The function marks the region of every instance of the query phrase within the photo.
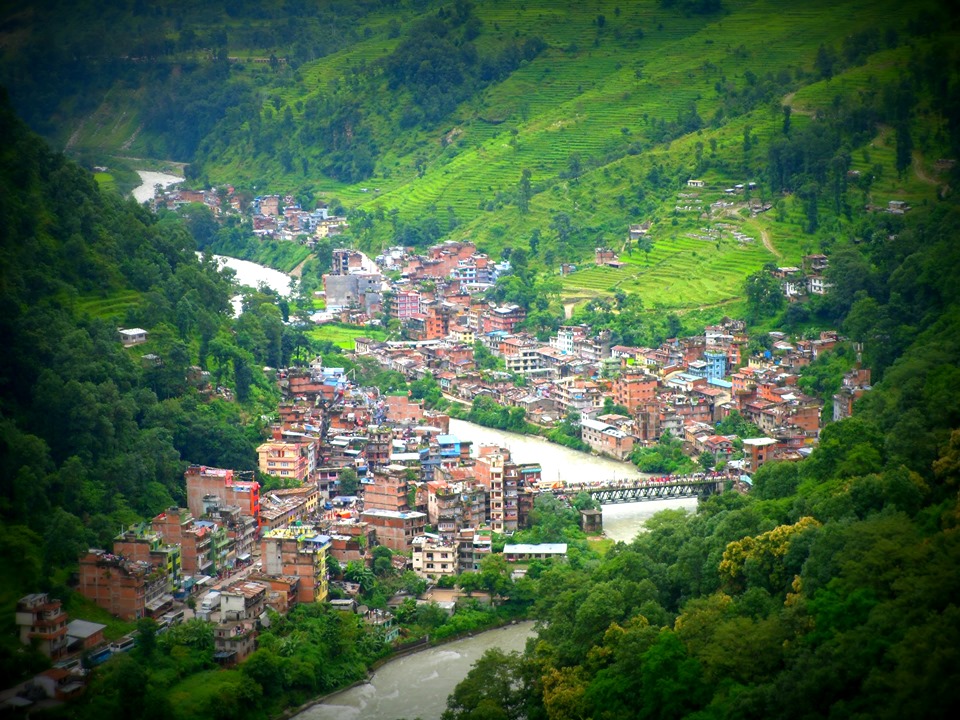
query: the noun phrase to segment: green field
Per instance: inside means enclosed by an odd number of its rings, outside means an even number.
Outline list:
[[[115,292],[106,297],[96,296],[87,296],[77,299],[75,307],[79,314],[99,318],[111,318],[119,321],[123,318],[128,310],[138,305],[141,299],[140,293],[131,290]]]
[[[328,341],[343,349],[353,350],[355,337],[366,337],[377,340],[385,340],[387,335],[383,331],[372,328],[335,325],[326,324],[309,330],[307,334],[310,339],[318,341]]]

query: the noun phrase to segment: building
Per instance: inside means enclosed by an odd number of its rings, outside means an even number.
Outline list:
[[[354,272],[361,271],[364,267],[364,255],[358,251],[347,248],[336,248],[332,251],[331,272],[332,275],[348,275]]]
[[[257,446],[258,464],[259,469],[262,473],[286,479],[292,479],[302,484],[308,480],[312,468],[310,460],[313,454],[315,466],[315,453],[311,452],[315,443],[314,439],[307,439],[303,442],[294,442],[278,439],[274,439]]]
[[[399,291],[395,294],[391,308],[391,316],[402,321],[423,313],[420,293],[415,291]]]
[[[328,594],[327,571],[327,558],[331,543],[329,536],[320,534],[308,526],[293,526],[295,527],[276,528],[265,533],[261,542],[261,556],[263,573],[275,576],[294,576],[299,578],[297,601],[302,603],[319,602],[325,601]]]
[[[62,602],[57,599],[50,599],[46,593],[34,593],[21,598],[17,604],[15,614],[15,622],[19,629],[20,642],[28,646],[32,644],[42,653],[53,661],[59,660],[67,652],[68,634],[67,614],[62,610]]]
[[[542,543],[540,544],[525,544],[505,545],[503,553],[508,562],[529,562],[535,560],[546,560],[566,557],[567,543]]]
[[[85,597],[119,618],[130,621],[161,614],[172,604],[173,597],[168,592],[168,579],[162,569],[153,567],[149,562],[129,560],[100,549],[91,549],[80,559],[78,592]]]
[[[251,624],[241,622],[219,623],[214,629],[214,660],[223,667],[232,667],[242,662],[256,649],[256,633]]]
[[[114,538],[113,549],[114,553],[129,560],[146,562],[163,571],[169,580],[171,591],[180,584],[182,560],[182,553],[179,545],[166,542],[163,537],[149,526],[145,523],[132,526]]]
[[[659,382],[656,377],[641,371],[624,372],[620,377],[615,379],[612,385],[613,399],[615,403],[627,408],[632,413],[636,413],[643,405],[653,402],[656,396],[656,392]]]
[[[260,582],[248,581],[236,583],[221,591],[220,603],[221,622],[249,620],[258,620],[264,611],[268,587]]]
[[[318,508],[320,494],[316,484],[309,484],[301,487],[272,490],[261,498],[261,530],[267,530],[293,524],[298,521],[306,521]]]
[[[375,529],[378,543],[398,552],[407,552],[411,550],[413,539],[418,536],[423,534],[427,516],[424,512],[412,511],[395,511],[380,509],[365,509],[361,514],[361,520]]]
[[[194,517],[202,517],[204,513],[204,499],[208,496],[214,496],[220,499],[222,505],[235,505],[241,508],[243,514],[255,519],[259,527],[260,517],[260,484],[253,479],[243,480],[236,477],[234,470],[199,466],[190,466],[185,473],[188,507]]]
[[[383,276],[378,273],[356,273],[347,275],[324,275],[323,280],[327,310],[331,312],[338,312],[349,307],[360,307],[368,314],[373,314],[380,311],[382,301],[381,292],[384,280]]]
[[[454,577],[459,573],[458,550],[456,543],[442,541],[437,535],[421,535],[412,540],[412,562],[414,572],[421,577],[437,581],[440,577]]]
[[[512,532],[519,528],[518,488],[520,476],[519,467],[511,460],[509,450],[493,446],[481,446],[475,466],[476,478],[486,489],[488,497],[488,521],[493,531],[501,533]]]
[[[118,332],[121,342],[124,347],[130,347],[147,342],[148,338],[148,333],[146,330],[139,328],[131,328],[129,329],[119,329]]]
[[[67,625],[67,631],[68,649],[72,652],[87,650],[97,647],[105,642],[104,631],[108,625],[81,620],[72,620]]]
[[[410,488],[408,477],[408,467],[396,464],[392,464],[374,471],[372,482],[364,482],[364,508],[369,510],[378,509],[400,512],[409,510],[409,500],[408,495]]]
[[[725,377],[727,373],[728,354],[725,349],[708,349],[703,353],[702,360],[706,365],[706,377],[709,379],[721,379]]]
[[[517,325],[525,319],[525,311],[518,305],[513,304],[495,308],[486,313],[483,317],[483,323],[482,332],[487,333],[498,331],[503,331],[509,333],[513,333]]]
[[[213,547],[213,532],[209,526],[200,527],[196,526],[192,514],[186,509],[172,507],[155,517],[152,522],[152,528],[166,543],[180,547],[181,568],[183,573],[193,576],[213,575],[216,571]]]
[[[777,444],[777,440],[763,436],[762,438],[744,439],[743,444],[749,472],[755,472],[759,467],[772,458],[774,449]]]
[[[633,452],[634,438],[614,426],[604,422],[582,417],[580,422],[582,439],[596,452],[610,456],[618,460],[625,460]]]

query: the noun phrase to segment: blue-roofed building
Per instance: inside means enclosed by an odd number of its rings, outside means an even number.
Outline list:
[[[461,453],[460,441],[456,435],[439,435],[437,439],[439,447],[439,452],[441,460],[448,459],[459,460]]]

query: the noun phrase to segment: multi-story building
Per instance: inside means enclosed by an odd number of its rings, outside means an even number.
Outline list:
[[[851,415],[854,402],[871,389],[871,372],[869,368],[861,368],[857,367],[844,375],[842,385],[838,393],[833,396],[833,420],[838,421]]]
[[[629,456],[633,449],[634,438],[610,424],[586,418],[580,420],[582,439],[595,451],[612,457],[618,460],[624,460]]]
[[[491,309],[483,317],[483,325],[482,332],[487,333],[498,331],[503,331],[508,333],[512,333],[518,324],[524,320],[526,316],[524,309],[517,305],[507,305]]]
[[[441,577],[453,577],[459,573],[458,552],[457,545],[453,542],[445,541],[434,535],[420,535],[412,540],[412,563],[414,572],[421,577],[437,580]]]
[[[400,291],[396,292],[391,309],[391,316],[402,321],[419,314],[423,312],[420,292],[412,291]]]
[[[132,621],[145,617],[158,615],[172,604],[173,597],[167,592],[169,581],[162,568],[154,567],[148,562],[130,560],[99,549],[89,550],[80,560],[78,592],[85,597],[119,618]]]
[[[492,537],[489,531],[480,531],[473,528],[466,528],[459,533],[455,539],[458,555],[458,564],[459,572],[474,572],[479,570],[481,561],[492,552]]]
[[[476,477],[488,492],[488,519],[490,526],[495,532],[508,533],[517,530],[519,517],[518,504],[518,490],[520,479],[520,472],[517,464],[513,462],[507,449],[493,446],[481,446],[475,467]]]
[[[328,595],[327,572],[327,558],[330,545],[330,537],[319,533],[308,526],[276,528],[264,534],[261,543],[262,565],[265,574],[279,576],[297,576],[299,580],[297,602],[323,602]]]
[[[259,582],[247,580],[242,582],[234,583],[221,591],[220,606],[221,622],[252,620],[258,619],[264,613],[267,590],[267,586]]]
[[[728,353],[723,349],[706,349],[703,354],[702,359],[706,364],[706,377],[709,379],[721,379],[726,376],[728,359]]]
[[[643,405],[653,402],[656,396],[656,390],[659,383],[658,378],[641,371],[627,371],[614,380],[612,386],[614,403],[624,406],[632,413],[636,413]]]
[[[252,573],[246,578],[262,585],[266,588],[265,605],[280,614],[285,615],[297,605],[300,578],[295,576],[272,576],[261,573]]]
[[[587,334],[587,326],[561,326],[558,330],[556,337],[550,337],[549,345],[566,355],[573,355],[575,344],[585,338]]]
[[[316,439],[306,439],[302,442],[292,442],[276,438],[257,446],[258,466],[262,473],[290,480],[295,480],[302,485],[311,475],[311,470],[315,469],[315,453]],[[311,469],[311,457],[314,462],[314,467]]]
[[[242,662],[256,649],[256,632],[252,623],[236,622],[217,624],[214,629],[214,660],[223,667],[232,667]]]
[[[521,375],[550,373],[551,371],[545,364],[544,355],[540,352],[541,347],[537,342],[525,341],[513,342],[505,341],[501,346],[501,353],[503,357],[506,371]]]
[[[582,414],[589,414],[601,408],[603,404],[603,396],[597,383],[579,378],[566,378],[555,382],[557,400],[566,412],[576,412]]]
[[[335,275],[331,274],[323,275],[323,281],[328,311],[335,312],[352,307],[359,307],[364,309],[369,315],[379,311],[382,303],[382,290],[384,279],[380,273],[363,273],[359,272],[346,275]]]
[[[347,248],[337,248],[332,251],[331,270],[331,275],[348,275],[363,269],[363,255],[358,251]]]
[[[180,583],[182,566],[182,550],[178,544],[165,541],[161,535],[145,523],[132,526],[118,535],[114,540],[112,552],[129,560],[148,562],[153,566],[162,570],[170,582],[170,590],[174,591]]]
[[[423,534],[427,516],[424,512],[412,511],[395,511],[376,508],[364,510],[361,515],[361,520],[374,528],[377,540],[380,544],[399,552],[407,552],[411,549],[413,538]]]
[[[190,466],[185,473],[188,507],[194,517],[201,517],[204,512],[204,497],[214,496],[220,499],[222,505],[237,505],[243,514],[255,519],[259,525],[260,503],[259,483],[253,479],[243,480],[236,477],[234,471],[230,469],[212,468],[204,466]]]
[[[318,509],[319,491],[315,484],[299,487],[273,490],[263,496],[261,500],[261,528],[265,530],[292,524],[297,521],[305,521]]]
[[[20,642],[26,645],[33,645],[42,653],[54,661],[58,660],[66,653],[68,644],[67,631],[67,615],[62,609],[61,600],[50,599],[46,593],[34,593],[21,598],[16,606],[15,621],[19,629]]]
[[[409,509],[408,493],[410,489],[407,472],[408,468],[397,464],[392,464],[374,471],[372,475],[372,482],[364,482],[364,509],[380,509],[398,512]]]

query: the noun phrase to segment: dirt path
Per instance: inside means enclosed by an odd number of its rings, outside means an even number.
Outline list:
[[[930,185],[938,186],[939,182],[935,177],[928,174],[923,164],[923,159],[921,155],[918,151],[914,151],[912,158],[912,167],[916,176],[920,181]]]
[[[768,230],[764,229],[760,230],[763,244],[766,249],[778,258],[782,258],[782,255],[773,245],[770,239]]]
[[[782,106],[790,106],[792,114],[802,115],[805,116],[812,117],[816,114],[813,111],[799,108],[792,104],[794,98],[796,94],[796,90],[784,96],[781,102]]]
[[[296,267],[289,271],[288,275],[300,279],[302,276],[303,267],[310,258],[309,256],[296,266]]]

